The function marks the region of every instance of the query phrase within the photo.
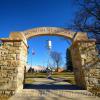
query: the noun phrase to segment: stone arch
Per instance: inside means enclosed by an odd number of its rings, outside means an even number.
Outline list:
[[[96,89],[100,90],[100,88],[98,89],[99,80],[100,78],[99,74],[100,70],[99,68],[100,64],[100,60],[97,56],[98,54],[95,47],[95,40],[89,40],[87,36],[87,33],[77,32],[73,32],[64,28],[50,27],[40,27],[38,28],[32,28],[34,29],[18,32],[12,32],[9,37],[10,38],[2,38],[0,39],[2,42],[2,46],[0,46],[0,80],[3,80],[1,81],[0,82],[0,90],[3,92],[0,92],[1,93],[5,92],[4,91],[8,93],[17,92],[23,89],[24,71],[26,65],[27,59],[27,51],[28,49],[27,40],[35,36],[49,35],[53,35],[62,36],[68,38],[71,40],[72,40],[71,52],[72,56],[72,61],[74,66],[74,70],[76,82],[77,85],[82,87],[88,90],[94,92],[92,91]],[[94,91],[96,94],[100,92]],[[4,78],[5,76],[5,80]]]
[[[74,39],[74,41],[77,40],[88,40],[88,38],[87,33],[83,32],[77,32],[77,35],[76,32],[71,31],[65,28],[51,27],[40,27],[38,28],[34,28],[29,30],[18,32],[13,32],[10,34],[10,38],[15,39],[20,39],[24,40],[27,45],[27,40],[35,36],[52,35],[51,36],[55,35],[58,36],[62,36],[69,39],[73,41]]]

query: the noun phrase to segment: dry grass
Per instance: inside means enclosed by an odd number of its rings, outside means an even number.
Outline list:
[[[74,73],[72,72],[65,72],[57,73],[59,72],[55,72],[52,74],[52,78],[62,78],[66,80],[66,82],[68,82],[72,84],[75,84]],[[47,73],[26,73],[25,77],[26,75],[25,82],[25,83],[30,84],[32,84],[34,82],[34,78],[46,78],[47,77]]]

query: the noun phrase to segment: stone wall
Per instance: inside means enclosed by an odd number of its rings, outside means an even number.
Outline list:
[[[23,41],[21,40],[4,39],[1,39],[2,43],[2,46],[0,46],[0,95],[11,95],[20,90],[23,88],[24,72],[24,67],[26,66],[27,56],[27,48]]]
[[[100,95],[100,59],[98,57],[98,51],[97,53],[96,48],[95,42],[94,40],[90,40],[88,41],[78,41],[74,42],[74,43],[71,48],[72,60],[74,68],[75,77],[77,85],[78,85],[90,91],[96,93],[94,94]]]

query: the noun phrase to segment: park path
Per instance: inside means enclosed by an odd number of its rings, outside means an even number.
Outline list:
[[[71,84],[60,79],[55,80],[57,81],[53,80],[52,80],[44,78],[35,78],[34,80],[36,81],[32,84],[31,85],[27,84],[25,88],[26,89],[24,89],[19,93],[17,93],[8,100],[100,100],[100,98],[97,97],[92,95],[91,93],[86,90],[80,90],[77,86],[73,85],[71,85]]]

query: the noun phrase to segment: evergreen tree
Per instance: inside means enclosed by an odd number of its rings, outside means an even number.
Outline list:
[[[66,55],[66,66],[68,71],[73,71],[73,67],[72,62],[71,53],[70,48],[67,48]]]

